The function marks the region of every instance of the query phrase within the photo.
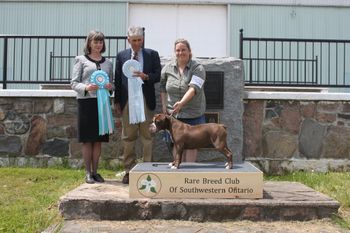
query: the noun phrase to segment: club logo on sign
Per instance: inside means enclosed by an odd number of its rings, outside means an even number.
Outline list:
[[[137,189],[140,194],[145,197],[149,198],[154,197],[159,194],[159,193],[161,190],[161,185],[162,187],[161,181],[157,175],[150,173],[145,173],[147,174],[142,174],[139,178],[137,182]]]

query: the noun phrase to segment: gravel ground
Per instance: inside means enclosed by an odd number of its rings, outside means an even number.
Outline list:
[[[228,232],[241,233],[341,233],[350,232],[349,230],[342,229],[336,225],[332,224],[330,220],[319,220],[300,222],[295,221],[287,222],[278,221],[272,222],[230,221],[232,222],[206,222],[202,223],[186,221],[166,220],[131,221],[86,221],[79,220],[75,221],[65,221],[59,232],[64,233],[145,233],[216,233],[224,233]],[[45,231],[45,233],[55,232],[53,229]]]

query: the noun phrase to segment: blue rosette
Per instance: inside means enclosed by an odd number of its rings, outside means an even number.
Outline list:
[[[114,127],[114,121],[111,109],[110,102],[110,94],[109,92],[104,86],[109,83],[109,78],[107,73],[101,70],[98,70],[93,72],[90,78],[90,82],[99,86],[99,89],[96,91],[98,107],[98,115],[99,131],[99,135],[102,135],[109,134],[113,133]]]
[[[109,78],[107,73],[101,70],[98,70],[93,72],[90,78],[90,82],[99,86],[99,88],[104,88],[105,85],[109,83]]]

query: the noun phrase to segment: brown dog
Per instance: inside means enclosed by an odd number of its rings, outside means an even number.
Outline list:
[[[192,149],[207,148],[213,146],[227,157],[227,162],[225,165],[225,169],[230,169],[233,167],[232,154],[231,150],[227,146],[226,140],[227,136],[226,128],[223,124],[211,123],[196,125],[192,126],[184,123],[174,118],[174,117],[163,114],[156,114],[153,118],[153,122],[149,129],[153,133],[157,132],[161,130],[168,130],[170,134],[173,141],[176,153],[172,168],[175,169],[179,168],[179,166],[182,160],[182,154],[185,149]]]

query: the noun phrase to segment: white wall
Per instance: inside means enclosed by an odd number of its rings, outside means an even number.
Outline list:
[[[107,2],[80,2],[72,1],[68,2],[52,1],[53,2],[45,1],[26,2],[20,1],[0,1],[0,34],[35,35],[52,35],[85,36],[91,29],[99,29],[107,36],[116,36],[125,35],[125,30],[127,7],[127,3]]]
[[[129,4],[129,25],[136,25],[145,27],[146,38],[145,47],[151,48],[157,50],[161,56],[169,56],[173,55],[174,41],[178,38],[184,38],[190,41],[194,57],[222,57],[228,55],[227,42],[227,5],[178,5],[156,4]]]

